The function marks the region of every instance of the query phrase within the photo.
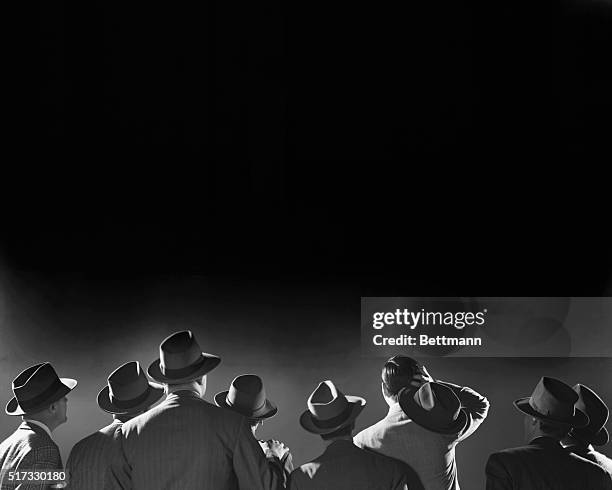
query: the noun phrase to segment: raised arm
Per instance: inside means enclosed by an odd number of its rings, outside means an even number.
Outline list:
[[[460,439],[466,438],[475,431],[488,415],[490,404],[487,398],[481,395],[469,387],[465,387],[442,381],[438,382],[452,389],[459,399],[462,407],[468,415],[469,420],[466,428],[461,435]]]

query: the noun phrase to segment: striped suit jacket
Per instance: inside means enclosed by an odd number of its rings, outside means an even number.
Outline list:
[[[144,413],[124,423],[118,434],[110,469],[106,476],[105,489],[170,490],[208,489],[213,490],[274,490],[282,488],[282,470],[279,463],[268,463],[245,418],[234,412],[217,407],[206,402],[193,393],[185,391],[169,394],[164,402]]]
[[[350,441],[344,440],[336,440],[329,445],[323,454],[311,462],[304,464],[293,472],[290,477],[289,490],[408,490],[407,479],[408,469],[404,463],[368,450],[359,448]]]
[[[104,480],[105,474],[109,467],[113,446],[113,438],[116,431],[120,430],[122,423],[118,420],[114,420],[111,424],[88,436],[75,444],[69,456],[66,467],[69,477],[69,488],[72,490],[102,490],[104,487]]]
[[[0,490],[11,490],[15,489],[24,490],[39,490],[53,488],[48,483],[21,482],[9,479],[9,471],[26,471],[43,472],[63,469],[59,448],[44,429],[36,425],[24,421],[15,432],[0,444],[0,462],[1,466],[0,479]]]

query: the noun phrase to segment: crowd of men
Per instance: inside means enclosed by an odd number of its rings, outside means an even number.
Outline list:
[[[362,490],[460,490],[455,453],[457,445],[476,431],[489,412],[489,400],[471,389],[431,378],[424,365],[406,356],[391,357],[382,368],[381,390],[389,409],[384,419],[354,435],[355,423],[367,402],[361,396],[345,395],[333,381],[323,380],[310,395],[299,421],[305,431],[321,437],[327,447],[319,457],[294,469],[290,450],[279,440],[258,441],[255,433],[264,420],[277,414],[277,406],[268,399],[261,378],[250,373],[236,377],[227,390],[214,395],[215,405],[203,401],[208,374],[219,365],[221,358],[203,352],[191,331],[180,331],[166,338],[159,347],[159,358],[152,362],[145,375],[138,361],[127,362],[112,372],[96,400],[100,409],[112,415],[112,423],[78,442],[72,449],[65,468],[51,433],[66,420],[67,397],[77,384],[77,380],[59,377],[49,362],[28,367],[13,380],[13,397],[6,405],[6,414],[23,418],[17,430],[0,444],[0,490],[45,488],[165,490],[169,489],[250,490]],[[514,401],[515,407],[524,414],[527,445],[494,453],[489,458],[485,469],[487,490],[546,489],[612,489],[612,460],[592,448],[608,443],[608,407],[594,391],[581,384],[572,387],[554,378],[542,377],[530,396]]]

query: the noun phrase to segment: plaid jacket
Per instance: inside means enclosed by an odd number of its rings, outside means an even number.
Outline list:
[[[10,471],[43,472],[63,469],[59,448],[43,428],[24,421],[15,432],[0,444],[0,462],[1,466],[0,479],[0,490],[38,490],[56,488],[43,481],[39,483],[14,480],[10,479]]]

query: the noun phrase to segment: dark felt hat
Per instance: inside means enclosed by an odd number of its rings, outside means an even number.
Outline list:
[[[269,418],[275,415],[278,410],[274,403],[267,399],[266,392],[262,381],[260,377],[253,374],[245,374],[237,377],[233,380],[228,390],[217,393],[214,397],[215,404],[220,407],[235,411],[250,419],[259,420]]]
[[[303,428],[311,433],[320,434],[327,434],[335,431],[352,423],[362,411],[366,403],[365,399],[357,396],[345,395],[336,387],[332,381],[327,380],[320,383],[310,396],[307,402],[308,409],[300,416],[300,423]]]
[[[147,409],[161,399],[164,395],[164,391],[162,387],[151,384],[148,380],[138,361],[130,361],[120,366],[109,375],[107,384],[99,393],[97,399],[98,405],[103,411],[114,414],[128,414],[141,412]]]
[[[554,378],[546,377],[542,377],[535,388],[531,396],[519,399],[514,402],[515,407],[522,412],[536,418],[561,426],[580,428],[589,425],[589,417],[582,411],[574,406],[579,398],[578,394],[568,385],[561,381]]]
[[[569,434],[579,439],[597,446],[601,446],[609,443],[609,433],[605,426],[609,417],[609,409],[603,400],[592,390],[585,385],[577,384],[572,388],[578,394],[579,398],[575,405],[577,409],[581,410],[587,414],[590,420],[589,424],[583,428],[574,428]]]
[[[5,412],[9,415],[15,416],[20,415],[25,415],[36,412],[61,399],[77,385],[77,381],[70,378],[59,378],[55,370],[50,363],[46,362],[29,367],[18,375],[13,381],[12,386],[14,396],[6,405]]]
[[[403,389],[400,393],[399,400],[400,406],[406,415],[414,422],[425,429],[442,434],[457,434],[465,428],[468,420],[465,411],[461,409],[461,404],[459,399],[452,389],[442,384],[435,382],[428,382],[423,384],[416,390]]]
[[[148,375],[156,381],[167,384],[180,384],[198,379],[218,366],[221,361],[220,357],[203,352],[191,331],[187,330],[174,333],[166,338],[159,346],[160,357],[153,362],[148,369]]]

